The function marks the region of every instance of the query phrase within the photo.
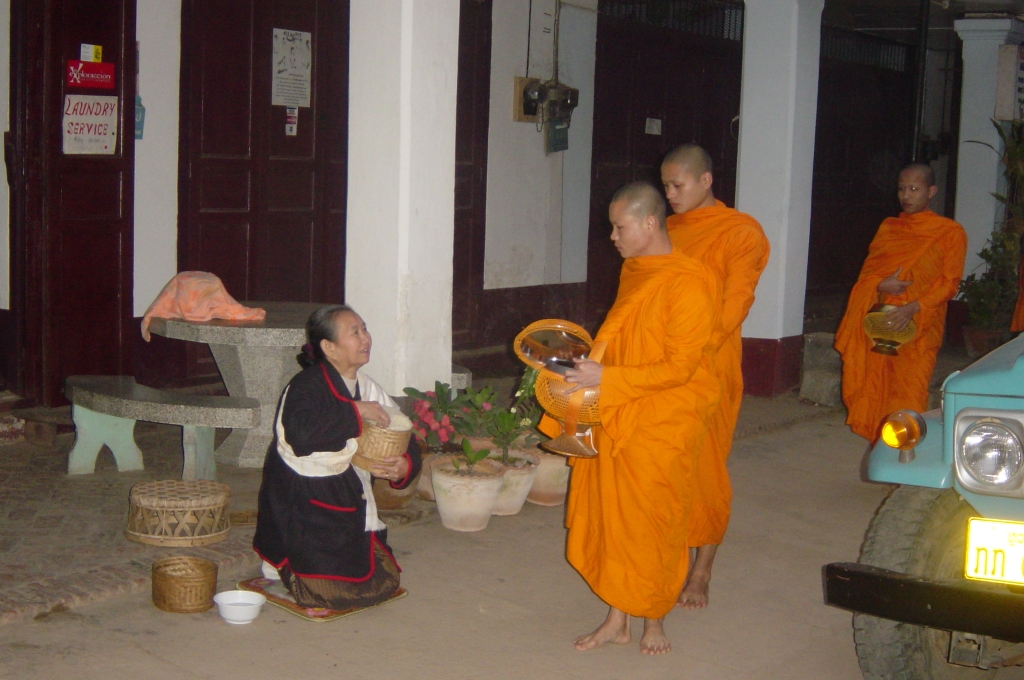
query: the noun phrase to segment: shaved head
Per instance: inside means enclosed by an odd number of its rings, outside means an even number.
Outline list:
[[[913,163],[904,167],[900,173],[901,177],[905,173],[921,173],[923,177],[926,186],[929,187],[935,186],[935,176],[934,171],[930,165],[926,163]]]
[[[612,198],[611,203],[623,203],[628,213],[637,219],[642,220],[649,216],[654,216],[662,232],[666,230],[666,204],[660,193],[650,182],[638,181],[626,185],[617,190]]]
[[[711,156],[701,147],[695,144],[684,144],[675,148],[668,153],[663,161],[662,165],[678,165],[686,169],[696,177],[702,176],[705,172],[713,174],[713,165]]]

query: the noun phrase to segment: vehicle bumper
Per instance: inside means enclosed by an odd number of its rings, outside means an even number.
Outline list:
[[[937,582],[858,563],[834,563],[823,566],[823,590],[826,604],[882,618],[939,629],[977,634],[1012,642],[1024,642],[1024,595],[1011,592],[1004,586],[971,581]]]

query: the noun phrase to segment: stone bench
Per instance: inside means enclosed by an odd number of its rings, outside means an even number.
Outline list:
[[[214,457],[214,442],[215,428],[253,428],[260,423],[260,404],[256,399],[231,397],[194,395],[188,393],[164,391],[140,385],[131,376],[71,376],[66,380],[65,394],[72,403],[72,416],[76,430],[76,441],[69,454],[68,474],[89,474],[94,472],[97,457],[104,444],[111,450],[119,471],[144,470],[142,455],[132,435],[137,420],[168,424],[181,425],[184,460],[182,479],[216,479],[216,463]]]

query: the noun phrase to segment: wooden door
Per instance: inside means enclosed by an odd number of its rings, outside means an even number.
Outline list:
[[[487,151],[489,116],[489,101],[492,0],[461,0],[460,16],[458,81],[457,88],[454,242],[452,315],[453,347],[458,348],[472,345],[478,340],[480,307],[483,290]]]
[[[343,298],[347,164],[348,0],[185,0],[183,7],[182,102],[179,202],[179,270],[195,269],[216,273],[236,299],[341,302]],[[300,107],[294,136],[286,132],[286,107],[271,105],[274,29],[311,33],[311,72],[310,107]]]
[[[12,5],[12,140],[9,166],[16,177],[12,189],[12,277],[14,281],[12,307],[18,319],[19,354],[23,363],[22,393],[34,401],[52,406],[63,404],[63,379],[72,374],[116,374],[129,372],[132,325],[134,144],[133,131],[136,60],[134,0],[16,0]],[[69,95],[111,97],[104,102],[116,102],[116,139],[98,153],[64,153],[65,106]],[[102,46],[102,62],[112,65],[112,88],[81,87],[82,79],[68,80],[69,61],[80,59],[82,43]]]
[[[734,118],[739,112],[740,81],[742,49],[738,31],[732,30],[725,21],[670,27],[614,16],[615,11],[627,16],[628,7],[610,4],[598,18],[590,225],[588,251],[587,318],[593,325],[602,321],[616,295],[621,259],[609,240],[608,206],[614,190],[631,181],[646,180],[660,187],[660,163],[666,152],[680,144],[694,142],[703,145],[714,159],[715,195],[730,205],[734,202],[737,146]],[[647,134],[647,119],[660,121],[661,135]],[[723,3],[713,10],[723,17],[732,16],[733,9]],[[712,33],[704,36],[697,29]],[[715,36],[716,31],[730,37]]]

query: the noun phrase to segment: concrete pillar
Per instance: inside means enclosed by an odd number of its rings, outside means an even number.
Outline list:
[[[981,261],[977,254],[1003,215],[1001,207],[991,193],[998,192],[1004,187],[1000,162],[1002,147],[998,134],[991,122],[996,104],[996,87],[999,45],[1024,43],[1024,24],[1014,19],[963,19],[955,21],[955,29],[963,41],[963,68],[955,213],[953,218],[964,227],[968,236],[968,244],[965,273],[972,271]],[[999,150],[998,154],[984,143]]]
[[[761,223],[772,246],[771,258],[757,288],[756,301],[743,327],[744,343],[743,369],[746,393],[761,396],[777,395],[799,384],[804,302],[810,218],[820,47],[820,25],[823,0],[746,0],[745,9],[736,208],[753,216]]]
[[[400,394],[404,386],[432,387],[434,379],[451,382],[451,316],[454,198],[455,121],[460,0],[352,0],[350,14],[349,125],[346,299],[365,319],[374,340],[373,358],[365,370],[391,394]]]

